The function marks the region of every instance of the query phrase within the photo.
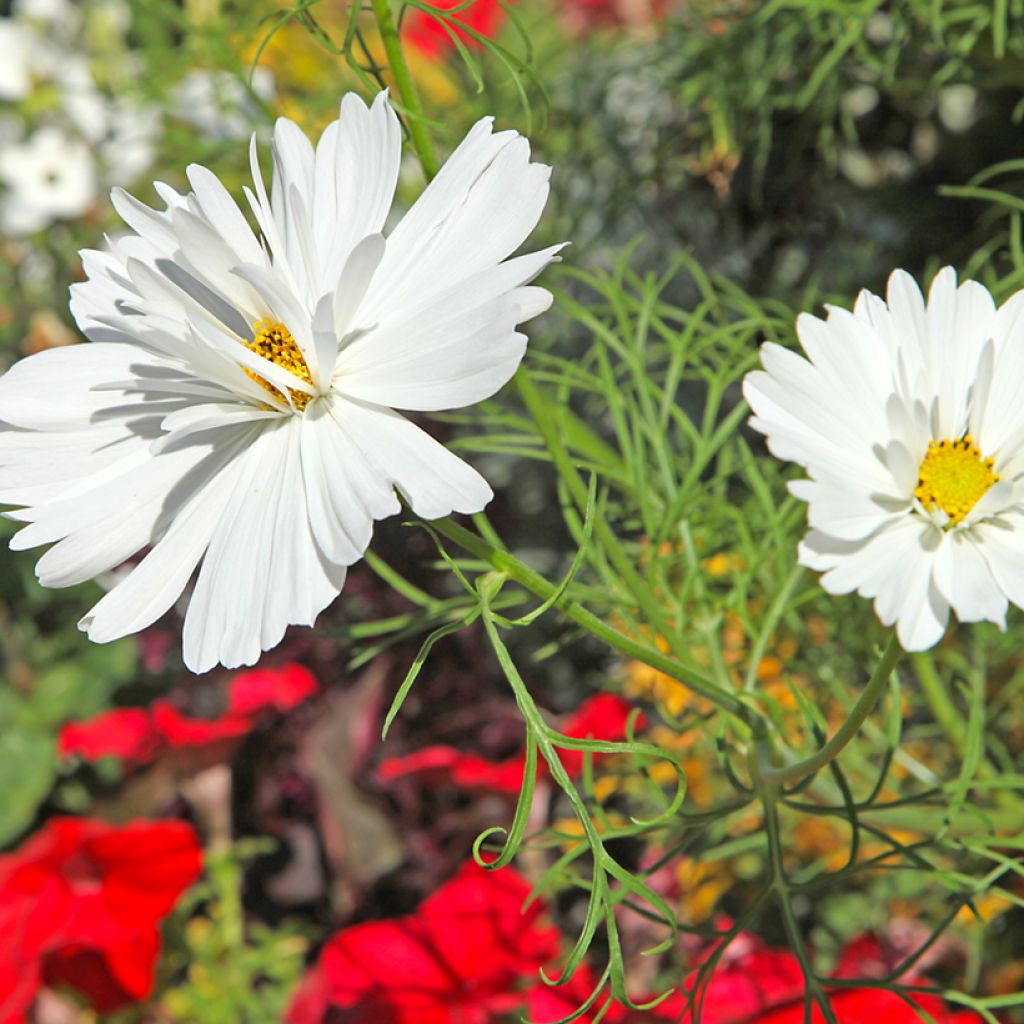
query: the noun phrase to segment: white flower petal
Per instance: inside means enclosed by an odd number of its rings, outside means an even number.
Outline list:
[[[513,131],[491,135],[489,118],[474,127],[389,237],[384,260],[375,276],[363,312],[371,322],[382,318],[385,311],[419,301],[422,296],[440,293],[508,257],[523,242],[536,225],[547,199],[550,168],[530,162],[529,143]]]
[[[909,379],[913,381],[926,365],[927,334],[925,305],[923,296],[915,280],[903,270],[896,270],[890,276],[887,288],[887,303],[893,338]]]
[[[320,400],[311,404],[302,420],[300,443],[301,462],[311,528],[317,543],[330,561],[340,565],[350,565],[361,557],[370,541],[373,521],[400,512],[400,504],[388,479],[353,440],[346,428],[345,409],[334,409],[335,402]]]
[[[346,575],[345,567],[332,562],[315,543],[309,520],[302,476],[300,453],[301,421],[293,418],[285,423],[283,431],[287,443],[276,515],[270,534],[261,537],[270,548],[267,588],[262,612],[261,649],[266,650],[279,643],[288,625],[293,624],[313,626],[319,613],[339,594]]]
[[[800,563],[820,571],[825,570],[821,585],[830,593],[839,594],[856,590],[862,597],[873,598],[876,613],[884,625],[896,624],[900,643],[906,650],[920,650],[931,646],[941,638],[948,616],[948,605],[932,581],[932,568],[940,531],[918,517],[906,516],[887,525],[865,541],[840,541],[812,530],[799,545]]]
[[[838,394],[833,384],[825,380],[815,367],[797,354],[770,343],[761,346],[761,359],[767,370],[748,373],[743,382],[743,395],[756,415],[751,420],[752,427],[766,434],[769,448],[778,458],[796,462],[815,472],[841,472],[851,479],[864,481],[873,491],[890,484],[890,475],[878,460],[873,448],[887,440],[884,429],[877,437],[868,434],[855,415],[850,415],[847,393]]]
[[[183,639],[185,663],[193,672],[206,672],[218,663],[230,668],[256,663],[261,652],[279,642],[289,624],[311,625],[317,613],[337,595],[344,581],[344,568],[328,565],[316,549],[305,514],[295,440],[298,432],[295,423],[283,420],[259,433],[244,455],[236,487],[209,544],[186,615]]]
[[[191,164],[186,169],[186,174],[205,217],[211,226],[233,251],[237,262],[259,263],[263,262],[264,253],[249,225],[238,206],[213,172],[200,164]]]
[[[150,443],[143,434],[144,427],[149,427],[154,438],[159,432],[159,417],[153,416],[140,428],[137,421],[133,424],[140,433],[128,434],[121,422],[106,422],[64,431],[0,431],[0,503],[25,506],[42,505],[75,490],[83,480],[104,472],[127,456],[129,448],[142,447]]]
[[[955,272],[949,267],[937,274],[930,291],[926,317],[928,333],[928,356],[938,401],[936,429],[939,439],[960,437],[966,430],[969,412],[968,398],[975,380],[982,351],[991,334],[995,313],[995,307],[990,293],[980,284],[968,280],[957,289]]]
[[[454,512],[470,514],[481,511],[494,495],[486,482],[475,470],[398,413],[339,397],[334,402],[334,415],[360,447],[386,475],[389,483],[397,487],[416,514],[428,519],[436,519]]]
[[[1024,429],[1024,407],[1020,394],[1020,381],[1024,379],[1024,291],[1020,291],[1006,301],[996,313],[991,331],[995,344],[992,378],[985,399],[975,431],[978,444],[987,455],[1000,454],[997,471],[1002,472],[1007,460],[1006,449],[1012,438],[1020,437]]]
[[[357,312],[364,299],[374,275],[384,255],[386,245],[384,237],[379,234],[371,234],[359,241],[348,254],[334,290],[332,326],[337,339],[343,339],[353,329]]]
[[[95,642],[108,642],[144,629],[161,617],[180,597],[204,552],[224,512],[237,480],[240,460],[231,460],[187,501],[177,514],[165,533],[139,563],[82,618],[78,626]]]
[[[44,586],[63,587],[83,582],[119,565],[155,539],[164,526],[179,510],[175,495],[184,479],[206,471],[202,464],[211,451],[207,446],[196,446],[155,458],[146,458],[144,453],[122,465],[120,474],[96,483],[91,489],[70,498],[59,499],[34,510],[34,520],[12,539],[11,546],[20,549],[56,542],[37,562],[37,576]]]
[[[918,482],[919,472],[919,464],[900,440],[893,440],[885,448],[885,462],[893,477],[899,494],[910,501]]]
[[[994,578],[975,538],[966,530],[956,530],[945,534],[934,559],[933,572],[934,583],[942,596],[951,606],[960,621],[964,622],[991,621],[1004,628],[1008,600]]]
[[[511,378],[523,357],[527,338],[513,329],[522,317],[522,311],[532,300],[531,289],[517,289],[480,308],[465,309],[451,304],[409,322],[393,321],[367,333],[342,351],[335,369],[335,389],[346,396],[393,408],[428,411],[457,408],[488,398]]]
[[[65,429],[92,422],[105,408],[135,404],[140,398],[94,390],[95,386],[105,381],[132,376],[136,368],[159,366],[150,354],[136,347],[109,343],[92,343],[47,349],[15,363],[0,379],[0,420],[14,426],[33,429]]]
[[[150,447],[151,454],[156,455],[179,446],[186,441],[192,441],[196,435],[247,424],[254,424],[258,421],[279,416],[275,410],[255,408],[247,403],[213,402],[198,402],[184,407],[169,414],[162,420],[161,429],[166,432],[156,439]]]
[[[981,523],[974,527],[971,532],[977,539],[979,549],[985,559],[993,579],[1009,600],[1019,607],[1024,608],[1024,516],[1019,511],[1002,516],[999,520]]]
[[[948,620],[949,605],[939,593],[931,578],[931,568],[926,558],[915,560],[907,570],[907,586],[903,594],[902,607],[896,622],[897,636],[902,647],[908,651],[927,650],[940,641],[945,632]]]
[[[1021,503],[1021,492],[1011,481],[1001,480],[990,487],[969,511],[962,521],[962,526],[970,526],[984,519],[993,517]]]
[[[841,487],[812,480],[796,480],[787,484],[790,492],[808,504],[808,521],[812,528],[821,530],[838,539],[855,541],[864,539],[908,511],[910,502],[867,494],[851,486]]]
[[[393,199],[401,161],[401,126],[387,99],[386,91],[377,96],[369,110],[358,96],[348,93],[341,102],[339,120],[328,127],[317,146],[313,207],[316,211],[314,231],[321,263],[320,292],[333,288],[354,248],[367,236],[382,232]]]

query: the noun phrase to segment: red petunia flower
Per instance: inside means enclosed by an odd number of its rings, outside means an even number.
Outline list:
[[[492,873],[470,862],[422,904],[416,913],[397,919],[364,923],[341,930],[326,944],[315,967],[307,974],[286,1016],[287,1024],[325,1024],[335,1010],[349,1024],[488,1024],[500,1015],[519,1010],[524,1003],[523,983],[535,977],[539,968],[558,953],[560,933],[540,920],[544,910],[539,900],[522,910],[531,887],[509,868]]]
[[[119,828],[94,819],[54,818],[16,852],[0,857],[0,1024],[20,1024],[41,983],[68,987],[81,993],[99,1013],[148,997],[160,948],[159,924],[202,870],[202,851],[192,828],[183,822],[136,822]]]
[[[515,794],[520,791],[524,776],[525,760],[521,755],[498,762],[445,745],[432,745],[405,756],[382,759],[378,769],[378,778],[383,784],[410,775],[425,774],[442,780],[450,786],[462,790],[482,790]]]
[[[253,716],[270,709],[285,712],[297,706],[317,692],[317,681],[308,669],[298,663],[289,663],[277,668],[255,668],[236,675],[230,683],[228,697],[228,713],[237,716]]]
[[[66,723],[58,735],[58,750],[63,757],[77,755],[90,762],[104,756],[113,756],[138,764],[147,763],[163,752],[238,740],[252,730],[259,715],[268,710],[287,711],[301,703],[317,690],[314,676],[301,665],[289,664],[277,669],[256,669],[238,674],[229,682],[225,714],[213,720],[183,715],[170,701],[157,699],[149,709],[118,709],[102,713],[86,721]]]
[[[578,739],[620,740],[625,736],[627,722],[634,707],[631,703],[616,694],[600,693],[583,702],[579,709],[565,721],[562,731],[566,736]],[[571,776],[575,777],[582,773],[585,755],[583,751],[565,750],[560,753],[563,765]],[[636,728],[643,728],[645,724],[644,716],[640,713],[637,717]],[[596,760],[602,756],[596,754]]]
[[[446,56],[455,47],[445,25],[449,24],[462,43],[471,47],[479,45],[469,34],[454,26],[420,10],[410,9],[402,21],[402,37],[425,56],[436,59]],[[451,15],[452,19],[488,38],[493,38],[506,16],[498,0],[474,0],[471,4]],[[461,5],[466,0],[430,0],[429,5],[440,11],[449,11]]]
[[[76,754],[89,762],[108,755],[132,762],[147,762],[154,756],[160,745],[160,740],[148,710],[132,708],[108,710],[85,721],[66,723],[58,734],[58,750],[63,758]]]
[[[525,766],[525,756],[522,752],[502,761],[494,761],[444,745],[432,745],[407,756],[383,758],[378,768],[378,778],[383,784],[413,774],[427,774],[457,789],[470,790],[484,790],[517,794],[521,789]],[[565,722],[562,730],[565,735],[577,739],[596,738],[606,740],[617,740],[623,737],[633,705],[615,694],[602,693],[590,698]],[[582,773],[585,753],[577,750],[560,750],[560,758],[570,777],[577,777]],[[547,772],[547,766],[543,762],[539,768],[543,778]]]
[[[765,948],[752,936],[744,936],[748,948],[732,959],[726,952],[726,963],[715,972],[703,990],[701,1024],[805,1024],[805,979],[796,956],[788,950]],[[922,994],[911,995],[909,1002],[892,992],[878,988],[842,988],[833,986],[828,989],[828,997],[839,1024],[861,1024],[870,1019],[887,1024],[920,1024],[919,1010],[925,1011],[939,1024],[981,1024],[981,1018],[972,1013],[953,1012],[939,997]],[[860,978],[885,973],[877,942],[862,939],[850,944],[841,956],[836,978]],[[821,1024],[825,1019],[816,1005],[812,1011],[812,1024]],[[909,976],[901,980],[906,984],[919,984],[923,979]],[[692,1024],[691,1016],[685,1015],[682,1024]]]
[[[253,729],[252,717],[235,715],[230,712],[215,719],[198,718],[182,714],[169,700],[156,700],[150,708],[150,716],[162,750],[179,750],[187,748],[208,746],[217,743],[241,739]]]

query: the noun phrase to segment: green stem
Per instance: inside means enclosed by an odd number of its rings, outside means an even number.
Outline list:
[[[693,691],[751,726],[756,722],[752,710],[738,697],[718,687],[710,680],[654,648],[636,641],[608,624],[562,593],[554,603],[569,619],[618,652],[642,662],[682,683]],[[542,600],[547,600],[557,593],[558,587],[507,552],[445,517],[430,523],[431,528],[498,570]]]
[[[875,706],[887,686],[891,674],[902,652],[895,633],[893,632],[864,690],[842,725],[828,742],[812,756],[784,767],[759,766],[760,773],[765,782],[776,785],[799,780],[819,770],[833,761],[853,738]]]
[[[678,661],[686,662],[688,653],[676,627],[666,618],[663,608],[602,516],[595,511],[593,532],[605,554],[643,613],[646,620],[666,642]],[[586,508],[588,497],[587,487],[563,444],[560,431],[549,415],[550,403],[546,403],[522,368],[517,374],[515,380],[523,401],[538,427],[560,476],[567,484],[577,505],[582,509]],[[727,692],[716,686],[716,692]],[[716,685],[709,680],[707,685]]]
[[[953,703],[944,684],[937,671],[932,654],[927,652],[914,652],[911,657],[913,667],[927,701],[938,724],[942,727],[955,749],[962,754],[964,750],[966,739],[966,726],[962,716]]]
[[[807,993],[818,1006],[828,1024],[837,1024],[834,1010],[813,968],[791,904],[789,880],[785,871],[780,823],[778,813],[779,787],[765,780],[768,774],[761,762],[772,754],[766,744],[755,744],[751,752],[751,772],[755,779],[760,775],[760,779],[757,783],[757,793],[764,806],[764,828],[768,839],[771,876],[771,887],[776,896],[784,927],[792,949],[797,958],[806,983]],[[805,1020],[811,1020],[811,1009],[809,1004],[805,1011]]]
[[[925,697],[935,719],[958,754],[963,756],[967,746],[967,725],[965,719],[952,700],[947,687],[937,670],[932,651],[912,653],[911,661]],[[995,804],[1012,813],[1018,802],[1013,792],[997,790],[991,795]],[[983,760],[978,765],[976,775],[978,780],[987,781],[997,777],[998,772],[989,761]]]
[[[399,97],[407,115],[407,123],[412,143],[427,179],[432,179],[440,167],[428,129],[420,98],[402,48],[399,32],[390,8],[390,0],[371,0],[372,9]]]

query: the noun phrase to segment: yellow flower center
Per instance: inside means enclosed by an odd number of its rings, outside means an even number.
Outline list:
[[[919,469],[919,480],[914,495],[928,511],[940,509],[948,516],[950,526],[960,523],[978,501],[1000,477],[993,471],[994,459],[984,457],[969,434],[953,440],[931,441]]]
[[[310,372],[301,351],[293,337],[284,324],[269,319],[257,321],[253,326],[255,336],[252,341],[246,343],[247,347],[257,354],[283,368],[308,384],[312,383]],[[280,389],[251,370],[243,368],[248,376],[266,390],[276,396],[281,394]],[[296,389],[289,389],[288,393],[297,410],[303,410],[312,396]]]

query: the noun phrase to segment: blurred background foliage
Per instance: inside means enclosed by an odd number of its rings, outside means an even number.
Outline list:
[[[435,417],[434,431],[477,464],[499,494],[478,525],[551,580],[561,578],[582,548],[571,594],[628,635],[680,653],[723,687],[749,694],[796,751],[809,751],[844,718],[871,668],[882,633],[865,601],[825,598],[811,576],[793,568],[804,508],[784,490],[788,474],[745,429],[738,383],[766,338],[790,345],[795,314],[830,300],[849,306],[860,286],[880,291],[894,266],[924,277],[950,262],[1004,297],[1024,283],[1024,0],[693,0],[519,0],[509,7],[481,0],[444,15],[474,27],[459,45],[415,3],[404,6],[401,29],[432,133],[446,153],[480,115],[529,132],[537,157],[554,166],[552,199],[535,244],[572,240],[561,265],[546,276],[556,307],[530,329],[529,380],[470,413]],[[91,647],[74,626],[96,586],[50,593],[33,581],[33,552],[7,554],[0,577],[0,846],[14,847],[56,812],[109,817],[182,813],[200,825],[209,847],[207,877],[171,919],[157,993],[111,1020],[278,1021],[309,955],[338,926],[409,912],[456,868],[482,829],[510,822],[515,795],[425,771],[381,773],[383,763],[436,744],[498,764],[522,748],[522,724],[479,621],[435,645],[384,745],[377,740],[384,712],[428,631],[459,622],[477,603],[456,584],[430,534],[395,521],[379,524],[371,552],[315,632],[295,630],[267,662],[301,661],[321,680],[316,698],[261,725],[236,745],[144,765],[61,756],[56,741],[62,724],[161,699],[200,719],[223,712],[227,675],[196,679],[183,673],[174,615],[136,639]],[[597,691],[623,695],[643,711],[625,732],[677,757],[688,783],[682,811],[654,829],[633,821],[664,810],[675,779],[672,766],[628,753],[584,759],[575,782],[612,857],[673,909],[685,939],[653,959],[638,954],[666,933],[658,913],[619,914],[621,955],[634,991],[660,992],[696,963],[690,941],[750,929],[781,945],[797,930],[827,974],[850,939],[869,929],[968,1004],[1012,1015],[1024,982],[1024,888],[1020,885],[1024,732],[1024,626],[1014,612],[1005,636],[987,626],[954,629],[936,651],[905,660],[886,702],[835,768],[784,799],[777,823],[766,822],[737,751],[747,739],[735,723],[666,675],[608,652],[551,614],[505,635],[509,656],[550,721],[560,722]],[[182,188],[187,162],[208,163],[237,194],[248,172],[247,137],[284,113],[315,134],[334,116],[340,93],[390,82],[368,13],[336,1],[23,0],[0,10],[0,359],[79,341],[66,310],[66,288],[82,274],[77,252],[120,230],[105,194],[116,183],[152,203],[154,178]],[[571,805],[542,779],[517,865],[543,892],[568,937],[580,932],[593,879]],[[772,835],[784,854],[788,906],[760,898],[773,881]],[[399,206],[408,206],[423,184],[412,153],[403,166]],[[527,610],[526,597],[510,586],[493,605],[511,616]],[[599,969],[610,952],[599,935],[592,954]]]

